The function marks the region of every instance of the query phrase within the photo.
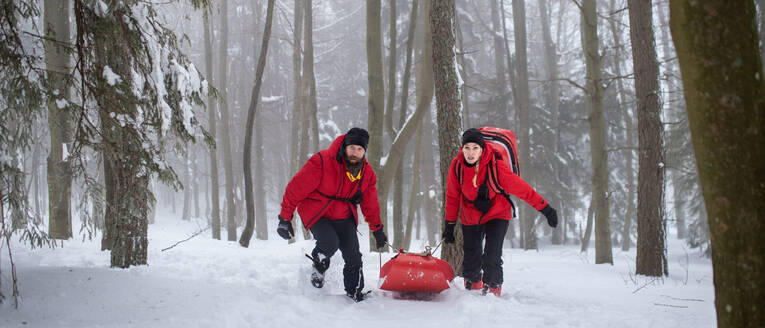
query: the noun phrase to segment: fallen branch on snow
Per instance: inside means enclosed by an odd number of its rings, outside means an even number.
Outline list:
[[[161,250],[161,251],[165,251],[174,247],[181,243],[189,240],[202,233],[210,228],[210,226],[207,226],[207,227],[196,232],[189,237],[183,240],[177,242],[171,246],[168,247]]]

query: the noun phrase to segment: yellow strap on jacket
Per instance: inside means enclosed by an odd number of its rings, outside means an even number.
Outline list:
[[[355,175],[357,176],[353,176],[350,172],[346,172],[347,177],[349,178],[351,182],[354,182],[360,179],[361,174],[361,170]]]

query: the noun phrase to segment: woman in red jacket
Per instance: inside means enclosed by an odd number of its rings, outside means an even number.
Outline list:
[[[348,296],[358,302],[364,299],[364,282],[358,238],[356,234],[359,217],[357,209],[359,206],[374,236],[378,250],[386,244],[387,238],[382,228],[376,185],[377,180],[375,172],[365,158],[369,135],[367,131],[361,128],[352,128],[347,133],[336,138],[329,148],[314,154],[287,185],[283,198],[277,231],[282,238],[289,239],[295,235],[290,222],[296,209],[306,229],[310,229],[317,243],[310,257],[313,261],[313,271],[310,282],[317,288],[323,287],[324,275],[330,264],[330,259],[339,248],[345,263],[343,271],[344,279],[344,286]]]
[[[556,211],[537,192],[518,176],[514,174],[506,163],[498,162],[499,154],[495,155],[494,150],[490,147],[486,147],[481,133],[478,129],[472,128],[463,132],[461,153],[453,159],[448,173],[445,209],[445,226],[443,234],[444,242],[455,243],[454,230],[458,214],[461,222],[464,240],[463,276],[467,290],[482,290],[484,294],[490,292],[498,296],[501,294],[501,286],[503,282],[502,257],[503,241],[512,215],[513,206],[505,194],[511,194],[523,200],[546,216],[548,223],[551,227],[556,227],[558,219]],[[482,250],[481,245],[485,236],[486,243]]]

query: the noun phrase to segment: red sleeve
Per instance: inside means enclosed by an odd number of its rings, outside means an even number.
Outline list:
[[[457,175],[456,168],[459,158],[455,156],[450,166],[448,173],[445,204],[445,220],[451,222],[456,222],[459,213],[460,205],[463,196],[459,179]]]
[[[295,176],[291,180],[286,187],[281,206],[281,211],[279,215],[286,220],[291,220],[296,207],[298,203],[307,197],[310,193],[318,188],[322,175],[322,159],[320,154],[317,153],[312,156]]]
[[[369,164],[365,164],[367,172],[367,181],[364,183],[368,186],[363,191],[362,201],[360,205],[365,220],[368,224],[371,231],[376,231],[382,228],[382,225],[380,217],[380,212],[377,188],[376,187],[377,178],[375,173]]]
[[[509,166],[504,163],[495,162],[499,177],[500,185],[506,192],[515,196],[524,201],[537,210],[541,210],[547,205],[547,201],[540,196],[532,187],[518,176],[511,172]]]

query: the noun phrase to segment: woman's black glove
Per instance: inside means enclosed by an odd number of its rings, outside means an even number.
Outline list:
[[[383,248],[386,245],[387,241],[387,237],[384,232],[382,225],[381,226],[379,230],[373,231],[373,234],[375,238],[376,244],[377,249]]]
[[[546,207],[539,211],[546,217],[549,226],[554,228],[557,227],[558,221],[557,211],[552,207],[548,204],[547,203]]]
[[[456,223],[452,223],[448,221],[446,221],[442,236],[443,239],[446,244],[451,244],[455,243],[454,230]]]
[[[277,232],[283,239],[287,240],[291,239],[294,235],[294,231],[292,226],[290,222],[286,220],[279,216],[278,215],[279,223],[277,228]]]

